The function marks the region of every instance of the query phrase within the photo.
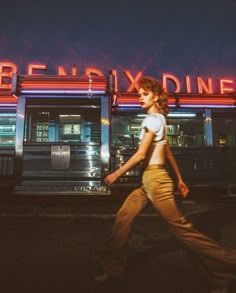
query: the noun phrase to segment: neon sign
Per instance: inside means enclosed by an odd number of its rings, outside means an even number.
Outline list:
[[[4,62],[0,62],[0,89],[10,89],[12,85],[12,81],[13,75],[17,73],[17,67],[14,63]]]
[[[185,76],[183,82],[181,83],[180,79],[174,75],[170,73],[163,73],[161,79],[163,87],[169,92],[180,93],[186,93],[190,94],[193,93],[193,84],[198,94],[212,94],[216,93],[221,94],[228,94],[236,91],[235,84],[234,86],[235,81],[233,79],[225,78],[220,78],[216,84],[214,84],[214,79],[210,77],[205,80],[199,76],[193,81],[189,75]],[[11,90],[12,86],[12,77],[19,71],[15,63],[9,62],[0,62],[0,90]],[[143,75],[143,71],[139,71],[135,76],[129,70],[125,70],[124,74],[129,84],[126,90],[127,93],[137,92],[140,80]],[[27,69],[27,76],[33,76],[42,75],[47,69],[47,64],[35,64],[29,63]],[[56,76],[78,76],[78,72],[77,68],[73,65],[69,74],[63,66],[58,66],[56,72]],[[90,76],[94,75],[99,76],[104,76],[103,72],[96,68],[85,68],[84,76]],[[114,91],[118,93],[118,83],[117,72],[115,69],[111,71],[114,77]],[[175,89],[172,91],[168,90],[170,86]],[[218,89],[214,89],[215,86]]]

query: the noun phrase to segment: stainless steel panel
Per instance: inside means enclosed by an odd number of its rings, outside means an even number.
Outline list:
[[[105,97],[101,97],[101,169],[102,167],[101,174],[101,178],[102,182],[103,180],[108,173],[110,168],[110,127],[111,123],[110,110],[110,100],[108,96],[103,96]]]
[[[51,148],[51,168],[55,170],[69,169],[70,167],[70,145],[52,145]]]
[[[213,146],[213,139],[212,122],[211,111],[210,109],[206,109],[205,111],[204,126],[204,131],[205,145],[209,146]]]
[[[18,98],[18,102],[16,120],[16,138],[15,149],[16,159],[15,164],[16,172],[16,176],[18,180],[21,180],[22,175],[23,161],[23,141],[24,135],[25,115],[25,110],[26,100],[25,96],[19,96]]]
[[[109,172],[110,166],[110,152],[109,148],[110,134],[110,101],[108,95],[97,98],[99,105],[94,111],[94,105],[86,105],[86,108],[91,108],[91,112],[86,110],[74,111],[74,106],[71,99],[69,106],[72,111],[62,111],[62,104],[55,105],[51,105],[53,114],[48,121],[48,127],[47,135],[50,134],[50,139],[46,141],[39,141],[30,136],[32,129],[29,128],[34,126],[33,121],[27,120],[27,128],[26,139],[22,145],[24,146],[22,175],[24,184],[29,180],[37,182],[32,188],[36,190],[39,183],[43,185],[43,192],[50,185],[50,191],[53,191],[55,184],[55,191],[86,193],[96,193],[107,192],[108,188],[103,182],[104,175]],[[81,115],[80,119],[77,124],[79,123],[81,128],[76,135],[80,135],[80,139],[63,138],[63,143],[55,132],[55,127],[57,132],[59,123],[57,118],[59,114],[66,115],[65,120],[71,115]],[[27,112],[29,117],[33,116],[35,112],[31,109],[31,101],[30,97],[26,97],[27,105]],[[41,111],[48,110],[50,105],[40,106],[41,101],[37,100],[38,104],[33,106],[37,106]],[[75,134],[74,124],[69,125],[68,131]],[[67,129],[63,129],[63,136],[65,133]],[[62,121],[64,124],[71,121]],[[87,99],[86,102],[91,103]],[[56,112],[53,108],[57,108]],[[53,182],[51,187],[50,182]]]

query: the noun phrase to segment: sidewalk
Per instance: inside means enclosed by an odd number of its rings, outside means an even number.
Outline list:
[[[118,198],[110,196],[91,196],[87,195],[83,197],[64,196],[42,197],[44,196],[12,196],[11,195],[0,198],[0,217],[33,217],[78,218],[114,218],[117,211],[122,204],[125,198]],[[197,201],[191,199],[183,199],[176,196],[176,201],[179,207],[185,216],[195,215],[217,210],[236,207],[236,197],[221,198],[213,199],[201,199]],[[157,217],[158,215],[150,204],[140,215],[142,217]]]
[[[156,218],[144,217],[138,218],[134,226],[129,243],[129,258],[127,272],[123,279],[118,282],[109,282],[105,284],[99,284],[94,281],[95,265],[93,258],[93,253],[97,244],[104,240],[108,236],[114,219],[108,218],[34,217],[9,217],[5,216],[0,218],[1,243],[0,248],[0,275],[2,279],[0,283],[0,291],[6,293],[15,293],[19,292],[30,293],[72,293],[76,292],[87,293],[118,293],[122,292],[137,293],[208,293],[208,285],[197,270],[193,266],[187,253],[167,232],[165,225]],[[235,233],[236,223],[236,217],[230,219],[230,223],[220,226],[218,221],[219,215],[215,214],[202,219],[206,232],[213,235],[217,240],[236,248],[236,237]],[[201,222],[195,221],[198,226],[202,228]],[[211,230],[214,225],[217,231]],[[234,287],[230,293],[236,292]]]
[[[0,201],[0,229],[1,233],[0,252],[0,275],[2,279],[0,283],[0,292],[9,293],[72,293],[76,292],[87,293],[119,293],[123,292],[136,293],[205,293],[209,292],[207,284],[198,271],[194,268],[186,251],[168,234],[165,226],[156,212],[150,206],[137,218],[130,241],[128,269],[124,279],[118,282],[109,282],[105,285],[94,282],[95,265],[93,255],[96,245],[107,237],[111,229],[116,211],[121,204],[122,200],[118,199],[97,198],[93,197],[89,199],[67,198],[23,198],[18,197]],[[236,199],[221,199],[195,202],[190,200],[177,202],[186,217],[201,231],[228,246],[236,248]],[[236,288],[232,288],[231,293],[236,292]]]

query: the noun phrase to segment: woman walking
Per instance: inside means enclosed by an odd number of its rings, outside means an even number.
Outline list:
[[[182,196],[186,196],[189,191],[187,186],[183,181],[179,170],[177,164],[166,139],[166,121],[165,117],[168,112],[168,107],[167,94],[163,89],[160,83],[152,77],[143,77],[140,83],[139,96],[140,105],[147,114],[141,125],[140,142],[138,149],[125,164],[105,178],[105,183],[109,185],[113,183],[121,176],[140,162],[144,162],[144,170],[142,178],[141,186],[132,192],[127,198],[117,214],[110,237],[96,249],[96,258],[104,270],[103,274],[95,277],[96,281],[104,281],[115,277],[119,277],[124,271],[126,263],[126,247],[132,225],[136,217],[147,204],[150,201],[160,215],[167,223],[170,231],[183,245],[193,256],[202,271],[208,279],[212,288],[212,292],[227,292],[228,285],[233,277],[233,271],[236,270],[236,250],[231,249],[226,247],[196,230],[192,226],[184,217],[179,210],[176,205],[173,193],[173,182],[165,168],[166,159],[168,160],[176,175],[178,182],[178,188]]]

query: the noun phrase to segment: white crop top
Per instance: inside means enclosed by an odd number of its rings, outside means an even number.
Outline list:
[[[157,145],[158,144],[166,144],[167,140],[166,139],[166,122],[165,118],[162,114],[156,113],[151,113],[153,114],[149,114],[143,121],[141,125],[141,130],[139,138],[142,139],[146,130],[147,129],[151,130],[155,135],[153,142],[153,144]]]

